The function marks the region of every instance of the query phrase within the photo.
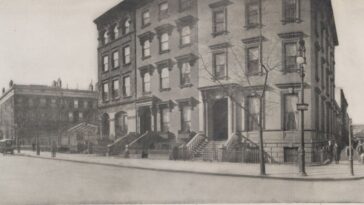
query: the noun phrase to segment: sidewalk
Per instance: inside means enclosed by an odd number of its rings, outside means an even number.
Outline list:
[[[306,169],[308,176],[304,177],[298,175],[298,167],[294,165],[286,165],[266,164],[266,168],[267,176],[259,176],[259,164],[233,163],[212,162],[194,161],[180,161],[162,160],[140,159],[126,159],[119,157],[110,157],[81,154],[71,154],[57,153],[56,158],[52,158],[50,152],[41,152],[40,156],[37,156],[35,152],[23,150],[17,156],[33,157],[45,159],[69,161],[73,162],[93,164],[127,168],[142,169],[158,171],[164,171],[179,172],[201,174],[205,174],[227,176],[265,178],[273,179],[290,180],[324,181],[337,180],[351,180],[364,179],[364,165],[361,165],[355,162],[354,167],[355,176],[350,175],[349,165],[347,161],[342,162],[338,165],[334,164],[323,166],[307,166]]]

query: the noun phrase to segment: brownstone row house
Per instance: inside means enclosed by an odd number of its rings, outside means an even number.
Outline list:
[[[136,133],[138,137],[149,130],[172,138],[177,142],[188,142],[194,140],[202,135],[215,142],[227,143],[234,135],[239,134],[245,138],[257,143],[258,132],[259,104],[258,95],[263,91],[265,74],[262,69],[263,65],[269,68],[266,96],[263,102],[264,148],[278,154],[274,157],[279,161],[291,161],[299,146],[299,115],[296,108],[299,99],[300,83],[299,67],[296,62],[298,42],[302,38],[306,41],[305,87],[305,102],[310,105],[305,117],[305,128],[306,156],[308,161],[315,161],[315,151],[335,139],[333,125],[336,120],[337,106],[335,106],[335,48],[338,42],[333,12],[330,0],[164,0],[124,0],[95,20],[99,34],[98,61],[98,76],[100,88],[99,105],[102,115],[102,135],[115,141],[128,133]],[[191,134],[200,132],[191,139]]]
[[[9,90],[4,88],[0,97],[0,138],[12,139],[17,138],[22,145],[32,145],[38,138],[40,145],[49,145],[53,141],[57,142],[60,146],[62,136],[66,133],[68,129],[82,123],[87,123],[97,125],[97,92],[90,87],[90,90],[79,90],[62,88],[61,81],[59,81],[52,86],[38,85],[23,85],[10,83]]]

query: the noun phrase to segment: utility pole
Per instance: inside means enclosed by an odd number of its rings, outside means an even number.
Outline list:
[[[353,130],[353,126],[352,126],[350,121],[349,134],[349,155],[350,169],[350,173],[353,177],[354,175],[353,159],[353,153],[352,140]]]

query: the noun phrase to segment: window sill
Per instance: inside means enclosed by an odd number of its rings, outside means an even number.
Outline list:
[[[143,25],[142,26],[141,28],[143,29],[151,25],[150,21],[149,23],[147,23]]]
[[[214,38],[221,35],[225,35],[228,34],[228,31],[221,31],[219,32],[214,32],[210,34],[214,37]]]
[[[228,76],[224,76],[220,77],[214,77],[210,78],[214,81],[223,80],[228,80],[229,79]]]
[[[132,95],[128,96],[124,96],[123,99],[131,99],[132,97]]]
[[[159,90],[161,91],[159,92],[167,92],[171,90],[171,88],[164,88]]]
[[[131,62],[127,63],[124,63],[123,66],[127,67],[131,65]]]
[[[299,18],[294,18],[296,19],[285,19],[281,20],[281,21],[283,25],[288,24],[297,23],[301,23],[304,21]]]
[[[117,70],[121,67],[119,66],[115,67],[111,70]]]
[[[180,85],[180,87],[181,89],[193,87],[193,84],[191,83],[187,84]]]
[[[159,21],[161,21],[168,18],[169,16],[169,14],[163,14],[161,15],[160,13],[159,17]]]
[[[253,29],[260,28],[261,26],[261,24],[247,24],[249,25],[245,25],[244,28],[248,30]]]
[[[179,48],[180,46],[180,49],[182,49],[187,47],[191,47],[192,45],[192,43],[188,43],[190,44],[180,44]]]
[[[151,55],[147,56],[143,56],[142,59],[142,60],[146,60],[151,58]]]
[[[158,53],[162,55],[163,54],[171,52],[170,51],[170,49],[166,50],[163,51],[162,50]]]

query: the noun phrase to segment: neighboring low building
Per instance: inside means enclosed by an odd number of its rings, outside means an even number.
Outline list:
[[[62,148],[66,148],[71,151],[75,151],[79,152],[82,151],[92,144],[91,146],[97,144],[98,142],[99,137],[98,132],[98,126],[96,125],[85,122],[83,122],[70,128],[63,134],[62,133],[61,142],[61,146]]]
[[[89,90],[84,90],[68,89],[62,88],[62,84],[60,80],[52,86],[38,85],[21,85],[10,83],[8,91],[4,89],[0,100],[0,138],[12,138],[19,137],[20,143],[28,145],[35,143],[37,136],[41,145],[46,145],[55,140],[60,143],[60,136],[68,129],[73,126],[82,122],[97,123],[97,92],[93,91],[92,85]]]

